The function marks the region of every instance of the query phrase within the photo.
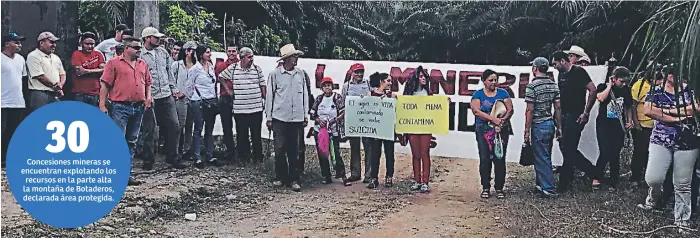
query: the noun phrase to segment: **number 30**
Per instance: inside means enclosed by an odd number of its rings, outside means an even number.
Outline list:
[[[76,153],[80,153],[84,152],[87,148],[89,143],[89,132],[88,127],[85,122],[81,121],[75,121],[70,124],[68,128],[67,141],[68,146],[72,152]],[[65,148],[66,144],[66,140],[63,136],[65,129],[65,124],[60,121],[52,121],[47,124],[46,129],[50,131],[55,131],[51,136],[53,141],[56,141],[56,145],[48,144],[45,149],[49,152],[54,153],[58,153],[62,152]],[[79,136],[79,141],[78,143],[77,133],[78,129],[80,133]]]

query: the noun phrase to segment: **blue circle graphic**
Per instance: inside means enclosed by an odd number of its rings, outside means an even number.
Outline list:
[[[7,178],[12,194],[25,211],[40,222],[59,228],[78,228],[95,222],[107,215],[120,201],[126,189],[131,170],[131,156],[123,133],[112,119],[96,107],[81,102],[65,101],[45,105],[32,113],[22,121],[10,141],[7,153]]]

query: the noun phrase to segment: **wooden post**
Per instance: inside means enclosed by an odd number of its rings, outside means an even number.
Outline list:
[[[157,28],[160,32],[164,31],[158,27],[160,27],[159,18],[159,10],[157,1],[134,1],[134,34],[137,38],[141,38],[141,33],[143,29],[150,26]]]

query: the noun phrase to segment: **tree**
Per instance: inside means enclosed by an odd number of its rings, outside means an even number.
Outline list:
[[[194,14],[189,14],[177,4],[172,4],[169,2],[165,2],[161,4],[168,4],[167,6],[168,10],[166,14],[168,20],[164,25],[164,34],[175,39],[185,41],[195,41],[201,44],[208,45],[214,51],[221,51],[222,47],[221,44],[215,41],[212,36],[220,27],[217,19],[213,14],[201,9]]]

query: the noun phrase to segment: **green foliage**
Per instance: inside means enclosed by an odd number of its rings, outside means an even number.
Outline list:
[[[89,0],[82,0],[79,4],[79,27],[82,32],[89,31],[96,33],[99,39],[103,40],[112,36],[116,25],[125,22],[129,8],[129,5],[124,0],[105,1]]]
[[[334,59],[353,60],[358,60],[362,59],[359,56],[358,52],[351,48],[344,48],[339,46],[335,46],[333,50],[333,57]]]
[[[170,4],[167,6],[168,10],[165,15],[169,21],[163,23],[164,34],[175,39],[185,41],[193,41],[210,46],[213,51],[221,51],[223,46],[212,38],[221,26],[217,23],[218,21],[214,14],[202,9],[197,12],[190,14],[183,9],[180,5],[169,2],[165,2],[161,4]]]

